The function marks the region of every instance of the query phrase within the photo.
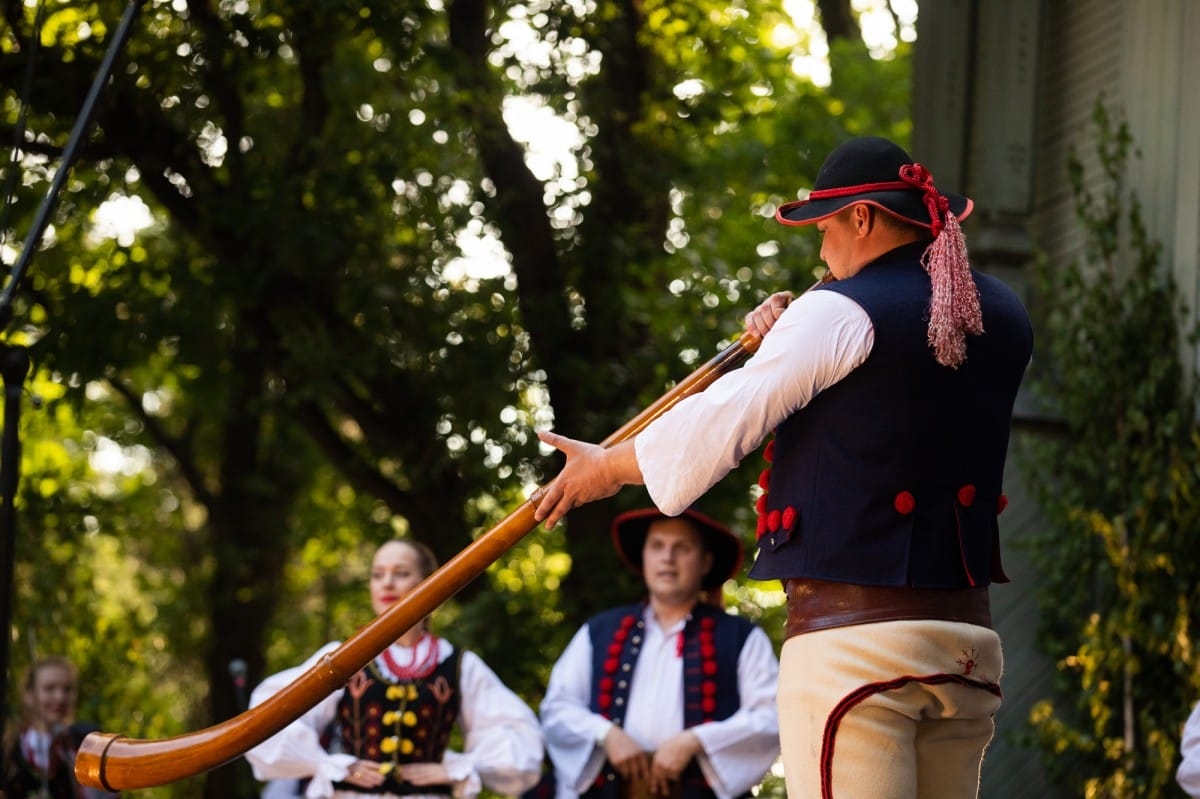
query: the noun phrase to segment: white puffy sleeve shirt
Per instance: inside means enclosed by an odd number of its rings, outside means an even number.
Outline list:
[[[840,381],[866,360],[874,343],[874,330],[866,313],[856,302],[834,291],[809,291],[794,299],[764,338],[758,350],[742,367],[720,377],[705,390],[678,402],[634,438],[636,457],[652,502],[666,515],[679,515],[761,444],[764,438],[788,417],[806,405],[824,389]]]
[[[1179,785],[1189,797],[1200,797],[1200,703],[1196,703],[1184,727],[1180,747],[1182,759],[1176,773],[1176,779]]]
[[[453,780],[453,794],[456,799],[473,799],[484,785],[499,794],[516,795],[533,786],[540,779],[544,750],[538,719],[526,703],[502,683],[496,674],[474,653],[463,650],[460,675],[461,703],[459,721],[464,734],[464,752],[446,750],[442,763]],[[324,799],[335,795],[333,782],[344,779],[355,757],[348,754],[330,754],[320,745],[320,734],[335,717],[342,690],[331,693],[290,725],[246,753],[257,780],[312,778],[305,795],[310,799]],[[333,641],[322,648],[303,664],[268,677],[253,690],[249,704],[254,707],[291,683],[341,644]],[[442,638],[425,637],[417,646],[428,646],[436,640],[440,663],[452,654],[454,647]],[[399,662],[412,662],[426,653],[392,644],[393,659]],[[377,660],[381,669],[387,669],[382,660]]]
[[[691,727],[703,746],[698,758],[702,772],[719,799],[731,799],[746,792],[760,782],[779,755],[776,689],[778,662],[768,636],[757,626],[746,640],[738,659],[739,709],[728,718]],[[556,769],[557,799],[571,799],[586,791],[598,776],[606,758],[601,742],[613,723],[590,709],[592,685],[592,646],[586,624],[577,632],[553,668],[540,710],[547,748]],[[648,607],[645,613],[645,641],[632,674],[628,707],[623,729],[647,752],[684,729],[683,662],[676,649],[676,637],[687,620],[663,630]]]

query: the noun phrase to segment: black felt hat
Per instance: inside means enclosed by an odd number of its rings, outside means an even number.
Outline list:
[[[961,221],[973,211],[973,203],[969,198],[934,188],[932,176],[901,147],[883,137],[859,137],[841,144],[829,154],[820,168],[812,190],[806,199],[786,203],[778,208],[775,219],[786,225],[807,225],[828,218],[854,203],[868,203],[904,221],[939,232],[945,220],[940,218],[934,226],[929,203],[939,195],[947,201],[938,205],[946,206]]]
[[[701,587],[706,591],[715,589],[737,574],[741,567],[743,556],[742,542],[728,527],[693,509],[687,509],[677,517],[667,516],[654,507],[625,512],[617,516],[612,523],[612,535],[615,547],[622,560],[636,573],[642,574],[642,551],[651,523],[662,519],[683,518],[689,519],[701,533],[707,549],[713,556],[712,565],[702,581]]]

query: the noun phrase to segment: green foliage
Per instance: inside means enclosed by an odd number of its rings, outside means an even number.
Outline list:
[[[247,660],[252,682],[352,633],[369,619],[363,580],[373,547],[390,536],[415,536],[447,561],[496,524],[556,467],[532,432],[547,425],[586,440],[605,437],[723,345],[767,292],[806,289],[817,275],[816,237],[775,224],[772,211],[810,183],[825,154],[844,137],[871,132],[907,138],[909,51],[876,62],[859,45],[835,44],[833,89],[817,87],[792,69],[793,50],[772,36],[789,19],[769,0],[583,4],[544,0],[253,0],[239,3],[146,3],[98,107],[95,124],[16,305],[10,341],[29,346],[45,409],[25,416],[15,610],[20,658],[32,632],[40,652],[63,651],[77,658],[85,681],[82,714],[128,737],[160,738],[211,725],[238,712],[226,667],[233,657]],[[482,657],[536,705],[553,659],[585,615],[641,591],[613,554],[606,529],[614,512],[642,498],[633,492],[573,515],[562,529],[533,531],[435,614],[434,627]],[[0,133],[10,133],[26,101],[29,117],[6,241],[32,219],[125,3],[49,1],[32,95],[18,98],[37,9],[19,3],[0,23]],[[762,464],[753,457],[705,498],[709,510],[753,538],[751,490]],[[562,162],[545,165],[512,130],[547,108],[571,145]],[[780,636],[782,607],[776,586],[730,585],[726,603]],[[254,792],[242,763],[240,773],[149,791],[153,796],[239,796]],[[461,273],[463,241],[494,240],[508,269],[498,276]],[[100,210],[137,199],[153,222],[134,234],[105,233]]]
[[[197,576],[212,565],[202,552],[192,551],[186,531],[174,536],[155,536],[159,523],[167,524],[177,503],[179,486],[146,470],[129,468],[152,454],[134,445],[123,449],[114,439],[92,432],[110,426],[103,401],[77,406],[68,401],[62,383],[35,369],[28,390],[42,401],[40,409],[23,402],[20,431],[23,447],[16,533],[15,596],[9,709],[20,707],[16,687],[33,659],[49,654],[67,655],[80,669],[78,718],[106,729],[120,729],[135,737],[161,738],[204,720],[205,677],[196,660],[207,627],[199,596],[181,590],[189,570]]]
[[[1200,668],[1193,640],[1200,617],[1200,564],[1194,556],[1194,533],[1200,526],[1200,433],[1195,421],[1196,395],[1184,375],[1179,329],[1183,314],[1169,267],[1162,265],[1159,245],[1148,238],[1138,201],[1125,187],[1124,177],[1135,152],[1126,124],[1113,118],[1101,101],[1094,112],[1097,148],[1092,161],[1073,157],[1069,176],[1078,219],[1086,235],[1086,258],[1064,265],[1039,261],[1036,270],[1036,314],[1043,355],[1035,371],[1037,393],[1061,414],[1064,430],[1053,438],[1024,438],[1022,450],[1049,526],[1035,542],[1042,624],[1038,643],[1058,664],[1053,697],[1036,705],[1032,718],[1033,740],[1042,751],[1050,776],[1074,794],[1099,797],[1151,797],[1173,795],[1179,729],[1200,691]]]

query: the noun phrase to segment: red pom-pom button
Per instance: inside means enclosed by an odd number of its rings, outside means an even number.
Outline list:
[[[912,513],[915,508],[915,499],[912,493],[908,491],[901,491],[896,496],[894,500],[894,507],[896,511],[902,515],[908,515]]]
[[[772,532],[777,532],[780,528],[782,513],[778,508],[770,511],[767,517],[767,527]]]

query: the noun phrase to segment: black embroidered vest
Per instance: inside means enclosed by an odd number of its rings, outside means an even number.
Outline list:
[[[362,792],[406,794],[450,793],[450,786],[415,786],[403,780],[403,764],[408,763],[442,761],[449,737],[460,712],[461,695],[459,689],[461,651],[456,648],[450,656],[436,666],[428,676],[410,681],[392,682],[374,661],[349,680],[339,703],[336,723],[335,750],[391,766],[383,784],[373,791],[339,782],[334,786]]]
[[[51,739],[48,754],[49,760],[48,769],[44,772],[33,764],[20,744],[20,740],[14,740],[4,762],[5,771],[0,782],[0,791],[4,791],[9,799],[21,799],[43,797],[51,799],[75,799],[84,795],[84,791],[74,778],[73,765],[77,750],[85,736],[97,728],[93,725],[76,724],[58,731]],[[43,793],[43,779],[47,793]]]

